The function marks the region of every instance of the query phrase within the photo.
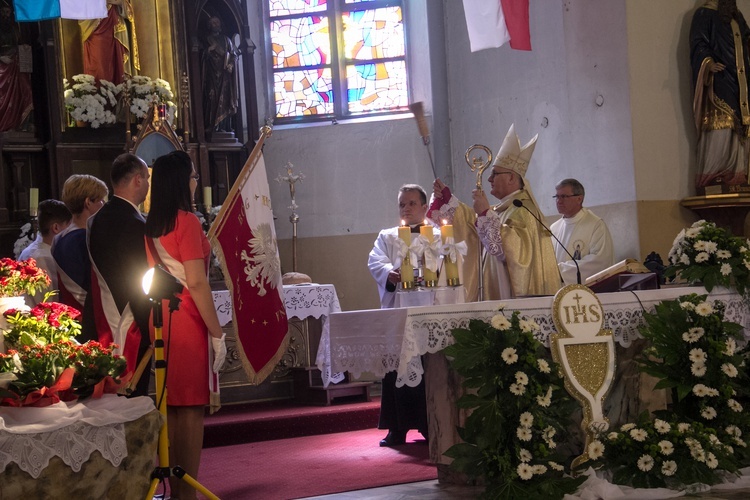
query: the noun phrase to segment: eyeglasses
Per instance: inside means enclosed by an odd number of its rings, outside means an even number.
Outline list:
[[[580,196],[582,195],[576,194],[572,195],[553,195],[554,200],[555,199],[557,199],[566,200],[564,199]]]
[[[506,174],[510,175],[514,172],[497,172],[493,170],[492,170],[489,176],[489,178],[492,178],[496,176]]]

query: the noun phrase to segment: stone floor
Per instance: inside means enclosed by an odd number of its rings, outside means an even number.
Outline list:
[[[482,488],[447,484],[441,484],[436,480],[432,480],[356,491],[312,497],[305,500],[361,500],[365,499],[374,500],[455,500],[474,499],[482,492]],[[699,498],[703,500],[745,500],[750,498],[750,489],[742,489],[740,490],[724,491],[703,493],[695,495],[689,495],[681,498]]]

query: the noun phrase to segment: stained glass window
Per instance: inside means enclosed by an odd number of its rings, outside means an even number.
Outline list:
[[[406,111],[408,107],[408,96],[406,50],[402,0],[267,0],[270,41],[269,58],[274,72],[270,78],[277,122],[287,122],[354,117]]]

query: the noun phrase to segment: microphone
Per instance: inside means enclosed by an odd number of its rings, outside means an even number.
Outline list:
[[[529,209],[524,205],[522,201],[518,199],[513,199],[513,205],[517,207],[521,207],[525,209],[529,212],[540,225],[549,232],[552,237],[556,240],[568,256],[570,256],[576,267],[577,273],[577,284],[581,285],[581,276],[580,269],[579,265],[577,261],[564,245],[544,223]]]

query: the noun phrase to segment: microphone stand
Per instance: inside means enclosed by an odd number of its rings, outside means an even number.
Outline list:
[[[579,265],[577,261],[564,245],[554,234],[541,220],[537,215],[532,212],[529,208],[524,205],[522,201],[518,199],[513,199],[513,205],[517,207],[521,207],[528,211],[537,222],[546,230],[550,233],[551,237],[555,239],[568,256],[570,256],[572,260],[576,267],[577,272],[576,274],[577,280],[577,284],[581,286],[581,276],[580,269]]]

